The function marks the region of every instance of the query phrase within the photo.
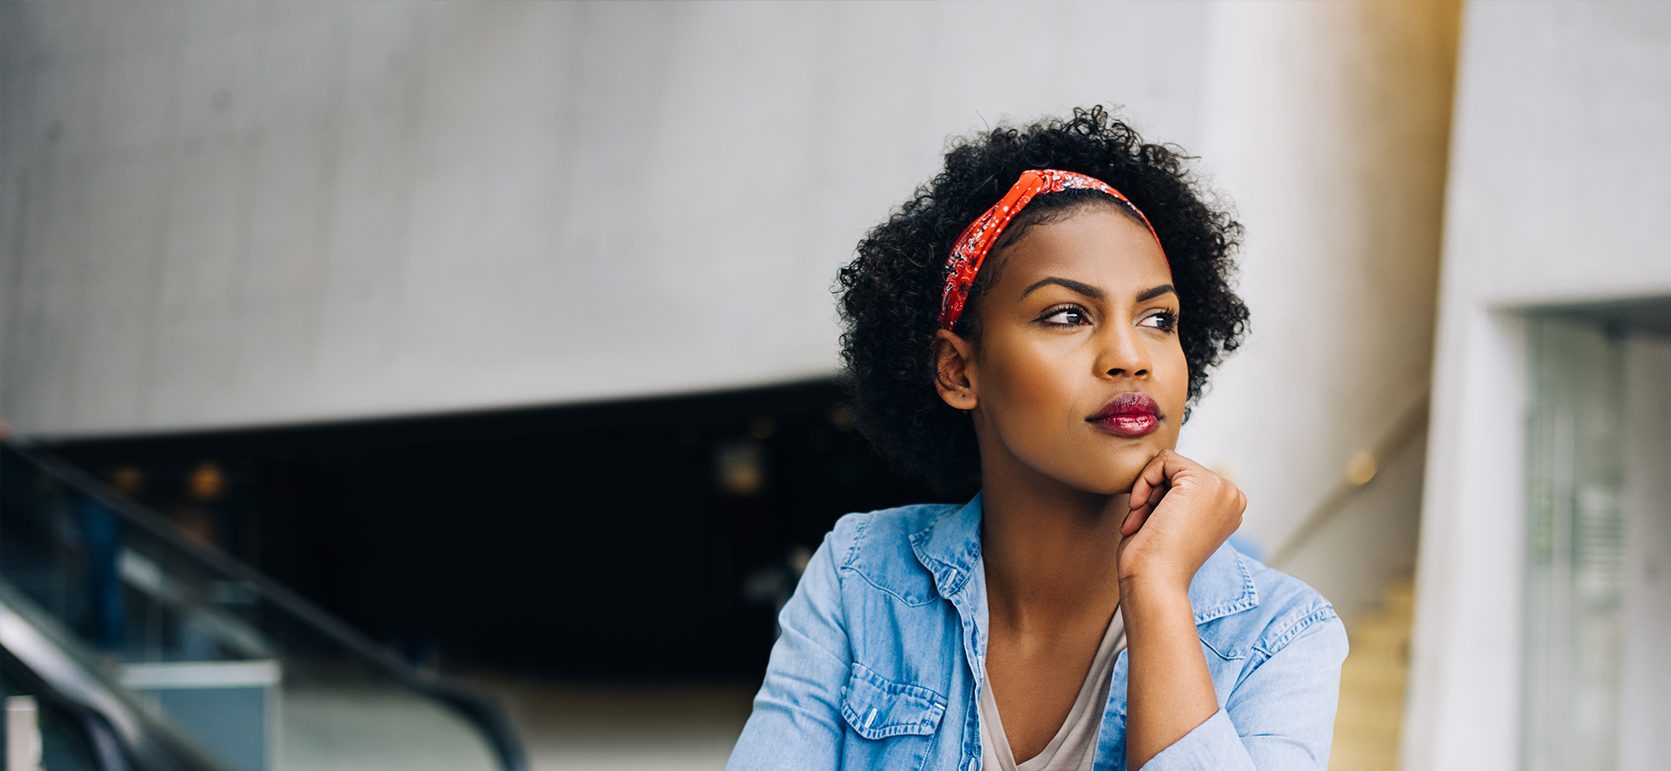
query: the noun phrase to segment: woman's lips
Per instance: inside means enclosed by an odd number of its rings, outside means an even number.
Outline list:
[[[1153,413],[1123,413],[1108,416],[1091,422],[1101,429],[1123,436],[1134,437],[1146,435],[1156,430],[1159,420]]]
[[[1133,390],[1118,394],[1087,420],[1102,429],[1122,436],[1137,437],[1153,432],[1158,427],[1160,410],[1154,399],[1143,391]]]

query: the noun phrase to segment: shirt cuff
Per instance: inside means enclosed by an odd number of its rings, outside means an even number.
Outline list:
[[[1158,753],[1142,766],[1140,771],[1174,771],[1182,769],[1213,769],[1252,768],[1251,759],[1224,707],[1220,706],[1214,714],[1175,742]]]

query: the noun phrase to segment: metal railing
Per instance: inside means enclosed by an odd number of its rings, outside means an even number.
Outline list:
[[[226,553],[187,538],[161,516],[128,499],[90,475],[50,455],[0,439],[0,455],[15,475],[10,484],[39,484],[43,478],[58,496],[109,514],[121,535],[120,554],[105,556],[113,582],[122,582],[121,593],[143,597],[155,614],[171,618],[170,634],[186,628],[211,642],[204,644],[232,659],[248,659],[252,649],[270,653],[289,678],[319,660],[348,669],[387,692],[408,692],[436,705],[471,728],[503,771],[526,771],[525,754],[509,720],[495,703],[470,688],[449,681],[433,670],[413,666],[298,595]],[[47,550],[75,552],[79,545],[63,535],[79,527],[70,512],[60,511],[0,511],[0,528],[21,522],[53,534],[59,543]],[[20,577],[45,585],[62,585],[64,566],[48,563],[40,579],[31,574]],[[243,597],[235,606],[215,601],[215,596],[230,593]],[[83,566],[98,555],[77,554],[72,562]],[[15,499],[25,492],[13,489],[11,508],[29,508]],[[7,565],[0,561],[0,579],[8,578]],[[329,675],[319,675],[314,681],[330,684]],[[150,655],[123,651],[131,659]]]
[[[1347,503],[1362,493],[1378,473],[1380,463],[1396,456],[1425,432],[1429,417],[1429,394],[1425,392],[1400,417],[1398,421],[1370,448],[1349,461],[1339,482],[1330,488],[1291,534],[1269,554],[1268,565],[1281,568],[1326,525],[1345,510]]]

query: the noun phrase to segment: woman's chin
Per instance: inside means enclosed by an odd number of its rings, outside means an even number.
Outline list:
[[[1142,469],[1142,466],[1122,466],[1100,474],[1096,474],[1093,479],[1084,481],[1078,486],[1087,493],[1104,496],[1113,496],[1129,494]]]
[[[1129,493],[1143,470],[1159,451],[1144,447],[1131,449],[1117,454],[1104,466],[1105,470],[1099,477],[1103,480],[1097,487],[1111,493]]]

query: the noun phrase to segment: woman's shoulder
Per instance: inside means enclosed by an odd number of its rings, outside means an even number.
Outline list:
[[[959,510],[964,504],[944,503],[912,503],[898,506],[843,514],[832,526],[829,537],[836,569],[845,577],[855,575],[871,587],[912,605],[923,604],[933,599],[932,575],[922,568],[916,553],[913,536],[921,534],[942,517]]]
[[[1245,612],[1226,617],[1229,629],[1247,648],[1252,659],[1270,658],[1300,637],[1318,634],[1337,638],[1341,645],[1345,644],[1344,626],[1331,601],[1312,585],[1294,575],[1268,565],[1256,558],[1228,545],[1247,571],[1247,576],[1258,597],[1257,605]]]
[[[922,531],[940,518],[961,508],[964,504],[948,503],[912,503],[891,507],[846,513],[839,517],[831,528],[830,536],[835,544],[845,548],[849,557],[865,551],[896,549],[903,545],[909,552],[911,536]]]

